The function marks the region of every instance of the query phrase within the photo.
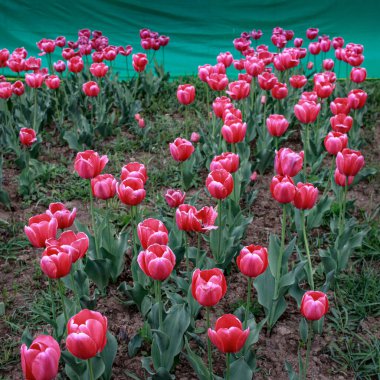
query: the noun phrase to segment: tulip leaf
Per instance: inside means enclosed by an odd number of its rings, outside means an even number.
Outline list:
[[[309,230],[311,229],[320,227],[322,223],[324,215],[329,211],[330,211],[331,205],[333,200],[326,195],[326,196],[321,198],[314,208],[310,211],[307,217],[307,227]]]
[[[90,279],[102,290],[108,285],[110,278],[110,269],[111,265],[110,260],[106,259],[94,259],[88,258],[84,270]]]
[[[104,371],[101,377],[102,380],[108,380],[111,378],[112,372],[112,366],[116,356],[118,346],[116,338],[112,335],[110,331],[107,331],[107,343],[105,347],[101,353],[100,352],[100,357],[102,358],[104,365]]]
[[[244,357],[240,357],[239,359],[231,363],[230,370],[230,378],[231,380],[252,379],[253,375],[253,371],[244,359]]]
[[[208,368],[202,359],[202,358],[197,355],[192,351],[190,347],[187,339],[185,337],[185,343],[186,353],[187,351],[186,357],[192,367],[200,380],[209,380],[209,375]]]
[[[118,290],[120,291],[130,299],[126,302],[128,303],[126,304],[135,303],[141,312],[143,302],[145,297],[148,293],[148,291],[142,287],[139,283],[135,282],[133,287],[129,285],[125,282],[124,282],[119,285]]]
[[[135,356],[140,348],[143,342],[143,339],[140,333],[136,333],[133,338],[129,341],[128,346],[128,356],[131,358]]]

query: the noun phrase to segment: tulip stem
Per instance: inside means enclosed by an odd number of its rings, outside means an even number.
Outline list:
[[[159,280],[155,280],[156,301],[158,303],[159,309],[159,313],[158,311],[159,317],[159,330],[162,331],[163,331],[163,308],[161,296],[161,283]]]
[[[304,181],[307,182],[307,159],[308,157],[310,144],[309,143],[309,124],[307,124],[305,125],[304,150],[303,168],[304,174]]]
[[[187,278],[190,279],[190,272],[189,259],[189,255],[188,238],[185,230],[184,233],[184,238],[185,250],[185,254],[186,268]]]
[[[281,276],[282,268],[282,259],[284,251],[285,239],[286,219],[286,205],[283,205],[282,225],[281,240],[281,245],[280,250],[277,261],[277,269],[275,281],[275,299],[279,298],[278,297],[279,289],[279,284]]]
[[[306,230],[305,216],[303,210],[301,210],[301,220],[303,232],[304,243],[308,261],[308,269],[307,273],[308,277],[308,281],[312,291],[313,289],[314,291],[314,286],[313,273],[311,257],[308,242]]]
[[[208,330],[211,326],[210,321],[210,308],[208,307],[206,307],[206,312],[207,330],[206,334],[207,336],[207,342],[208,358],[208,362],[209,374],[210,380],[214,379],[213,378],[213,369],[212,358],[211,345],[211,341],[209,337],[208,336]]]
[[[248,277],[248,280],[247,299],[245,311],[244,325],[244,329],[246,329],[248,324],[249,312],[250,307],[251,291],[253,280],[251,277]]]
[[[65,298],[63,285],[61,279],[58,279],[58,287],[61,300],[64,315],[65,321],[65,325],[68,321],[68,317],[65,302]]]
[[[34,105],[33,122],[33,129],[37,132],[39,131],[36,129],[37,117],[37,88],[35,88],[34,91]]]
[[[197,252],[196,263],[196,267],[199,268],[200,268],[200,264],[201,250],[201,234],[199,231],[198,236]]]
[[[221,258],[220,255],[221,248],[222,232],[222,200],[220,199],[218,199],[218,243],[217,256],[217,260],[215,260],[219,263]]]
[[[88,359],[87,361],[89,373],[90,380],[95,380],[94,373],[93,374],[93,369],[91,361],[91,359]]]
[[[331,161],[328,177],[327,185],[326,186],[322,197],[324,197],[330,189],[330,181],[332,184],[332,178],[334,166],[334,160],[335,162],[334,155]]]
[[[308,369],[309,365],[310,353],[312,343],[313,335],[312,322],[310,321],[308,321],[308,336],[306,354],[305,363],[303,377],[306,380],[307,378]]]
[[[230,380],[230,358],[231,354],[230,353],[226,353],[226,380]]]
[[[81,309],[81,305],[78,292],[75,284],[74,274],[74,272],[73,266],[71,272],[70,270],[70,275],[72,287],[72,290],[77,304],[79,308],[80,311]]]
[[[92,222],[92,227],[94,236],[95,248],[95,258],[99,258],[98,255],[98,245],[96,233],[96,226],[95,221],[94,206],[93,195],[92,191],[91,180],[89,181],[90,193],[90,210]]]
[[[54,337],[57,338],[57,334],[56,317],[56,312],[55,297],[55,293],[53,292],[52,283],[50,278],[48,278],[49,290],[50,295],[51,299],[51,303],[52,315],[54,323],[53,325],[54,333]]]
[[[343,192],[343,198],[341,202],[341,211],[339,227],[339,235],[343,235],[342,234],[344,230],[345,219],[346,205],[347,196],[348,184],[348,177],[346,176],[345,180],[345,184]]]

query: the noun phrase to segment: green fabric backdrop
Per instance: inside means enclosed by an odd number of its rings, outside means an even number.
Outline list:
[[[181,0],[153,1],[113,0],[105,1],[83,0],[50,0],[46,1],[34,0],[2,0],[0,14],[0,48],[5,47],[10,50],[23,45],[31,54],[38,55],[35,42],[43,38],[54,38],[59,35],[64,35],[69,39],[76,39],[77,30],[83,28],[102,30],[113,45],[124,45],[131,44],[136,52],[142,52],[139,42],[139,29],[146,27],[171,37],[169,45],[165,49],[165,66],[173,76],[196,73],[198,65],[215,62],[216,55],[222,51],[229,51],[238,56],[232,45],[232,40],[245,30],[260,29],[264,31],[263,43],[269,43],[272,28],[276,26],[294,30],[297,36],[305,38],[305,30],[309,27],[319,27],[320,32],[332,36],[342,36],[346,42],[362,43],[365,47],[364,53],[365,59],[363,66],[367,68],[369,77],[380,77],[379,21],[380,5],[379,0],[368,0],[361,3],[356,0],[321,0],[317,1],[295,0]],[[116,62],[117,67],[124,70],[125,64],[125,57],[119,57]],[[59,54],[54,52],[54,59],[60,59]],[[161,59],[161,51],[157,56]]]

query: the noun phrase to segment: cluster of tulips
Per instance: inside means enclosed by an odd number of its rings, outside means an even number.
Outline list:
[[[206,88],[207,117],[198,130],[190,134],[186,122],[183,133],[169,144],[169,151],[182,172],[182,188],[168,189],[163,196],[169,208],[175,209],[174,220],[142,218],[141,208],[146,196],[147,169],[143,163],[132,162],[123,166],[118,180],[111,174],[102,174],[109,158],[92,150],[79,151],[74,162],[74,170],[89,184],[91,224],[88,228],[76,223],[79,233],[68,229],[57,237],[58,231],[72,227],[77,209],[69,210],[61,203],[52,203],[46,213],[31,218],[25,232],[33,247],[44,249],[40,263],[42,271],[49,279],[53,320],[63,319],[63,329],[53,323],[54,337],[40,334],[30,345],[21,347],[22,367],[25,379],[52,380],[58,373],[62,338],[73,360],[62,354],[65,365],[90,379],[111,377],[112,361],[109,352],[116,356],[115,339],[109,331],[106,317],[94,310],[97,304],[78,288],[90,278],[103,292],[111,275],[115,281],[124,269],[124,256],[132,255],[130,269],[134,286],[125,285],[126,293],[137,305],[150,329],[152,363],[155,371],[169,376],[176,356],[186,347],[187,357],[201,379],[213,379],[212,344],[226,356],[226,379],[230,378],[231,372],[244,370],[253,375],[252,345],[265,322],[269,333],[286,309],[286,297],[291,286],[297,288],[296,302],[307,326],[300,334],[307,346],[304,365],[300,355],[299,376],[306,379],[313,335],[321,330],[323,319],[329,309],[326,287],[315,286],[314,277],[317,264],[308,237],[309,229],[319,227],[328,207],[318,208],[319,183],[325,188],[320,203],[332,205],[331,191],[335,194],[340,207],[337,231],[332,230],[339,252],[323,252],[322,263],[325,274],[343,269],[350,248],[339,243],[353,234],[352,224],[345,225],[347,189],[365,164],[361,152],[353,149],[360,141],[359,113],[365,106],[367,94],[357,86],[366,79],[362,44],[345,43],[342,37],[329,38],[314,28],[307,29],[308,48],[303,48],[303,38],[294,38],[294,32],[277,27],[272,32],[271,40],[277,52],[271,52],[268,45],[257,45],[263,34],[261,30],[243,33],[232,42],[240,58],[228,52],[219,53],[216,64],[199,66],[198,75]],[[15,72],[34,71],[25,75],[27,85],[37,90],[44,83],[51,89],[57,89],[67,65],[61,60],[52,64],[51,54],[59,47],[71,73],[81,73],[90,54],[93,60],[88,72],[100,80],[111,73],[104,61],[113,61],[118,54],[129,56],[133,48],[111,46],[101,32],[84,29],[79,32],[78,41],[66,44],[65,37],[39,41],[38,46],[59,76],[41,68],[41,59],[28,57],[24,48],[14,52],[0,51],[0,65],[7,66]],[[274,172],[268,192],[282,207],[281,237],[271,236],[267,248],[256,243],[242,246],[243,235],[249,220],[241,215],[251,205],[246,199],[251,190],[249,184],[274,161]],[[241,310],[221,315],[212,329],[209,315],[228,291],[224,271],[234,258],[239,270],[247,279],[247,300]],[[208,173],[205,183],[210,204],[200,207],[185,194],[188,163],[196,158],[196,153],[205,154]],[[116,197],[128,208],[130,240],[124,247],[120,242],[122,234],[115,234],[108,214],[113,210],[109,202]],[[195,323],[202,306],[206,310],[208,367],[188,344],[187,338],[195,335]],[[142,49],[155,51],[167,45],[170,38],[143,28],[140,32]],[[196,99],[196,87],[191,84],[180,84],[176,94],[185,115]],[[334,70],[336,59],[353,67],[344,89],[346,97],[337,97],[339,88]],[[303,151],[297,152],[283,145],[292,127],[300,126]],[[0,82],[0,99],[23,93],[23,82],[9,83]],[[266,318],[258,326],[251,311],[253,285]],[[20,143],[29,148],[37,139],[35,129],[22,128],[19,134]],[[147,68],[147,54],[139,53],[132,57],[133,69],[140,74]],[[91,81],[83,84],[83,92],[90,97],[98,96],[102,87]],[[300,242],[296,249],[296,237],[286,245],[287,230],[291,228],[294,218]],[[319,171],[326,152],[333,156],[328,174]],[[53,293],[56,286],[60,295],[63,317],[58,317]],[[100,218],[94,204],[94,198],[105,201],[106,214]],[[238,80],[230,81],[226,73],[232,65],[238,72]],[[139,127],[144,128],[146,123],[140,114],[133,114]],[[299,258],[289,266],[288,261],[295,250]],[[190,247],[193,234],[197,237],[198,247]],[[332,47],[335,51],[334,58],[326,58]],[[320,53],[323,59],[319,69],[316,58]],[[310,91],[302,91],[310,85],[308,78],[313,75]],[[315,62],[302,63],[313,55]],[[176,289],[172,294],[168,289],[173,283]],[[121,246],[121,255],[112,251]],[[86,367],[74,358],[87,361]],[[206,242],[207,248],[202,250],[202,242]]]

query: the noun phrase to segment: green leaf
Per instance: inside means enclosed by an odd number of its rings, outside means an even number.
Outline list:
[[[209,375],[208,368],[205,364],[202,358],[195,354],[191,349],[186,338],[185,339],[185,343],[186,353],[187,351],[186,357],[192,367],[200,380],[209,380]]]
[[[303,342],[307,342],[308,334],[308,324],[305,318],[301,318],[301,320],[299,326],[300,337]]]
[[[84,270],[90,279],[102,290],[108,285],[110,278],[110,270],[111,264],[108,259],[95,259],[87,258],[87,262]]]
[[[135,356],[140,348],[143,342],[143,340],[140,333],[137,333],[130,341],[128,344],[128,356],[131,358]]]
[[[233,362],[232,363],[230,367],[230,376],[231,380],[253,379],[253,370],[252,370],[244,359],[244,357],[242,357],[237,360]]]
[[[333,199],[328,197],[327,194],[325,197],[321,198],[315,207],[311,210],[307,216],[307,229],[311,229],[320,227],[322,223],[324,215],[330,210]]]
[[[107,343],[105,347],[101,353],[100,352],[100,356],[102,359],[105,367],[101,379],[104,380],[108,380],[111,378],[112,372],[112,366],[116,356],[118,346],[116,338],[109,332],[111,331],[107,331]]]

